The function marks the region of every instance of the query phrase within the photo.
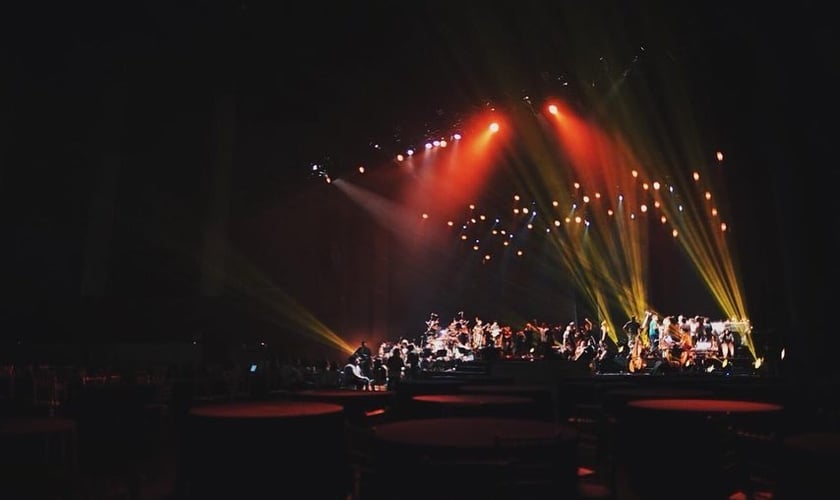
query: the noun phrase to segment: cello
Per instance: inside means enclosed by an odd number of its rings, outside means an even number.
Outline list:
[[[628,369],[631,373],[644,369],[646,366],[643,344],[648,337],[648,333],[647,333],[653,313],[650,311],[646,311],[645,316],[639,329],[639,333],[637,334],[632,347],[629,358]]]
[[[694,362],[695,356],[693,343],[691,335],[689,331],[680,331],[680,347],[681,351],[680,358],[680,365],[684,367],[688,367]]]
[[[632,373],[642,370],[646,367],[646,361],[643,352],[642,340],[637,336],[630,353],[630,356],[628,366],[628,370]]]

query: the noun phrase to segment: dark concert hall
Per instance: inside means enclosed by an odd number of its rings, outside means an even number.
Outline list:
[[[0,498],[14,500],[197,500],[212,499],[413,500],[604,499],[777,500],[826,497],[840,452],[840,369],[832,302],[838,277],[834,131],[837,43],[833,15],[818,2],[778,3],[655,0],[291,3],[242,0],[152,2],[17,2],[3,8],[0,134],[2,224],[0,325]]]

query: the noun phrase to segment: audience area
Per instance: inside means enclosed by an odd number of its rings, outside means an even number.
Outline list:
[[[264,498],[287,498],[283,476],[279,462],[297,459],[299,464],[323,464],[294,470],[299,477],[320,468],[335,489],[319,489],[318,496],[348,500],[414,497],[401,477],[459,477],[466,482],[434,498],[555,498],[559,497],[627,499],[666,497],[673,486],[652,487],[646,471],[629,465],[671,455],[674,468],[708,468],[716,488],[693,488],[706,498],[781,498],[805,487],[785,469],[798,470],[820,456],[836,456],[840,407],[831,396],[837,385],[829,380],[803,388],[778,376],[706,376],[644,373],[599,375],[579,370],[569,360],[465,362],[446,372],[430,371],[394,380],[378,377],[365,389],[345,381],[345,360],[313,360],[289,358],[238,364],[157,365],[145,368],[64,366],[6,363],[0,373],[0,433],[4,451],[0,497],[21,499],[164,500],[204,498],[212,493],[264,492]],[[260,481],[248,471],[273,471],[272,481]],[[303,452],[315,441],[320,452],[315,458]],[[445,432],[440,431],[441,419],[457,419]],[[794,452],[798,458],[795,467],[787,462]],[[652,405],[631,401],[666,400]],[[242,443],[254,443],[253,454]],[[230,482],[212,482],[221,475]]]

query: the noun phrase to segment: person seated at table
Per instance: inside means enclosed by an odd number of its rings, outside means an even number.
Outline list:
[[[344,378],[344,385],[347,387],[352,387],[358,390],[371,390],[372,386],[372,380],[364,375],[361,368],[361,358],[356,356],[351,356],[348,361],[343,370]]]

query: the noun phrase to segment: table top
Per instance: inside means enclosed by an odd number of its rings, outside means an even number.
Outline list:
[[[448,448],[496,448],[500,440],[524,440],[569,441],[577,438],[577,432],[572,428],[546,421],[509,418],[477,417],[456,417],[450,418],[416,419],[387,423],[374,427],[374,438],[384,442],[419,447]]]
[[[345,389],[314,389],[295,392],[290,395],[295,396],[300,396],[309,399],[315,399],[319,398],[340,400],[344,399],[353,400],[386,399],[394,395],[394,391],[365,391]]]
[[[269,402],[248,402],[217,404],[196,407],[190,410],[190,414],[197,417],[241,419],[246,418],[262,419],[283,418],[304,417],[342,413],[345,409],[340,405],[314,401],[273,401]]]
[[[640,409],[683,412],[710,413],[748,413],[781,411],[783,407],[777,404],[751,401],[711,399],[679,398],[657,398],[655,399],[644,399],[632,400],[627,403],[627,407]]]
[[[555,390],[551,386],[539,384],[493,384],[489,385],[475,384],[470,384],[459,387],[463,391],[469,393],[496,394],[539,393],[549,393]]]
[[[810,432],[808,433],[795,434],[785,438],[783,442],[785,447],[789,450],[803,451],[820,454],[829,454],[835,457],[840,455],[840,433],[836,432]]]
[[[400,380],[400,384],[405,387],[412,386],[442,386],[446,387],[451,386],[459,386],[471,382],[471,379],[450,377],[439,377],[441,378],[425,379],[414,379],[408,378]]]
[[[651,399],[720,399],[713,397],[715,393],[711,390],[696,388],[642,387],[636,387],[632,388],[621,388],[609,389],[604,392],[604,397],[608,399],[634,400]]]
[[[76,422],[70,419],[57,417],[16,417],[10,418],[0,419],[0,435],[10,436],[15,435],[47,434],[74,431],[76,428]]]
[[[512,405],[533,403],[533,399],[526,397],[501,394],[441,394],[437,395],[419,395],[411,397],[415,401],[425,403],[471,406],[508,405]]]

